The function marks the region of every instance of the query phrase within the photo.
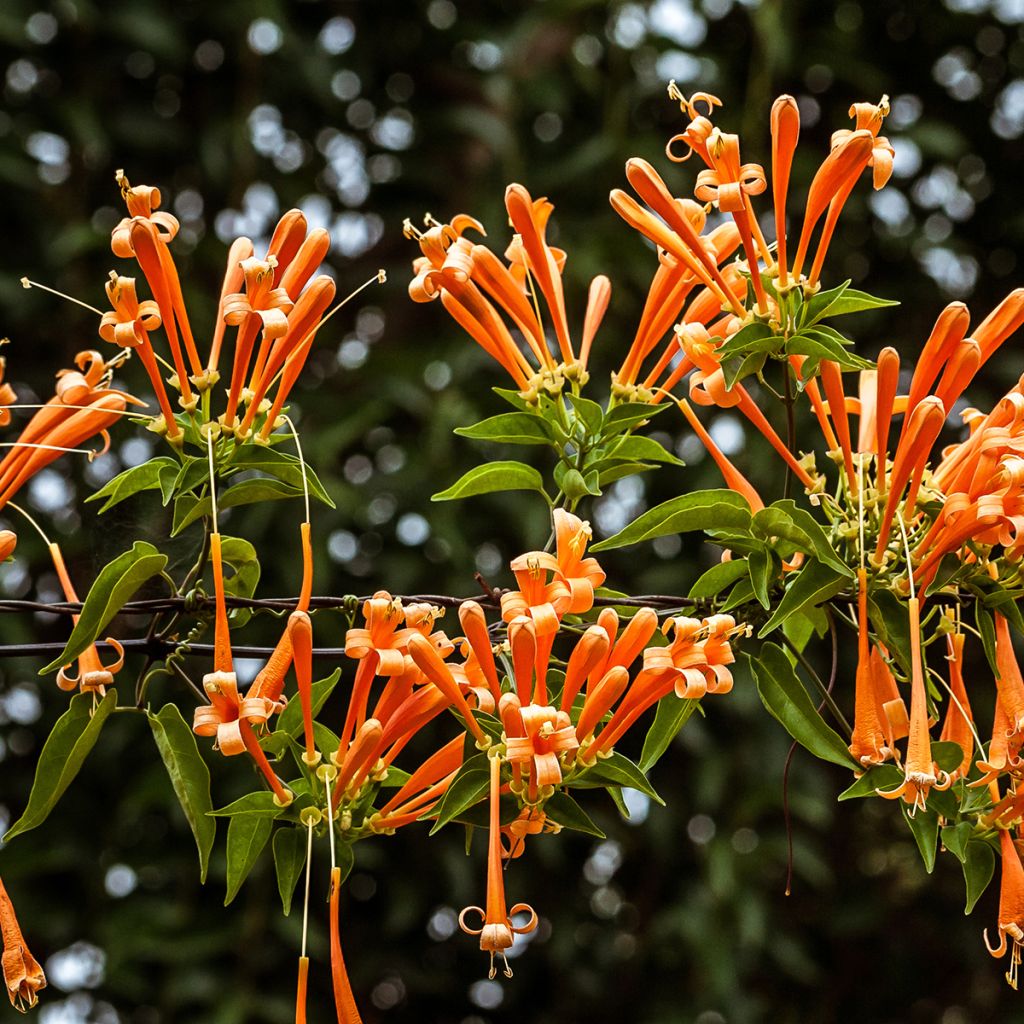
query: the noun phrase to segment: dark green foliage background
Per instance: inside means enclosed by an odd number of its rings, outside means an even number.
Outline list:
[[[951,297],[967,297],[978,320],[1019,280],[1021,138],[1007,115],[1024,66],[1020,5],[982,0],[740,4],[541,2],[320,2],[7,0],[0,8],[0,151],[4,252],[0,274],[0,334],[9,335],[8,380],[46,396],[53,372],[81,348],[99,346],[92,315],[17,284],[22,273],[102,306],[111,225],[120,214],[113,171],[162,187],[169,210],[186,194],[179,262],[198,335],[208,333],[227,248],[214,229],[220,211],[241,209],[254,182],[283,210],[315,193],[355,231],[375,213],[381,238],[367,252],[330,257],[342,294],[385,266],[390,281],[365,293],[323,331],[294,401],[307,453],[339,506],[314,509],[318,593],[475,591],[474,570],[503,586],[508,558],[545,540],[544,508],[519,495],[432,507],[428,498],[481,458],[515,455],[451,437],[451,428],[502,410],[490,387],[507,383],[439,309],[414,306],[404,294],[414,247],[401,237],[401,218],[469,212],[485,221],[500,251],[507,238],[501,193],[511,179],[555,200],[557,243],[567,248],[570,316],[579,323],[588,277],[608,272],[616,291],[594,351],[593,397],[628,345],[653,267],[652,253],[612,214],[606,199],[631,154],[652,159],[682,196],[696,171],[668,166],[661,147],[683,122],[664,92],[666,69],[724,98],[723,128],[742,131],[745,159],[768,162],[767,109],[777,91],[793,92],[808,112],[795,181],[806,183],[851,102],[889,94],[920,115],[886,132],[912,156],[890,185],[908,200],[891,225],[869,213],[866,187],[851,201],[826,274],[904,303],[854,324],[863,355],[895,343],[909,367],[936,313]],[[706,701],[707,720],[693,720],[652,778],[669,803],[634,828],[596,798],[588,806],[617,846],[618,870],[601,876],[610,848],[573,835],[539,839],[507,872],[510,896],[534,903],[545,922],[495,1007],[479,1006],[485,958],[466,937],[431,938],[431,915],[483,899],[482,844],[466,860],[458,832],[425,842],[425,829],[361,847],[343,914],[353,980],[369,1022],[634,1021],[649,1024],[842,1021],[962,1022],[1024,1019],[1024,1011],[982,948],[981,927],[995,927],[996,887],[965,921],[959,864],[947,855],[927,878],[896,807],[878,802],[836,805],[844,773],[797,753],[790,790],[795,864],[793,895],[786,898],[781,776],[788,743],[742,675],[731,697]],[[78,995],[49,989],[68,1021],[215,1024],[289,1021],[300,918],[282,919],[269,857],[231,908],[222,910],[223,852],[215,853],[208,886],[199,888],[193,846],[142,717],[120,714],[47,825],[0,850],[0,870],[17,900],[32,946],[43,959],[81,939],[103,950],[106,970]],[[38,510],[54,492],[66,507],[40,510],[83,584],[136,537],[151,539],[183,565],[196,538],[166,542],[167,515],[142,498],[100,519],[78,500],[123,463],[127,426],[87,479],[69,462],[26,500]],[[22,812],[40,744],[67,700],[30,662],[5,661],[0,686],[0,803],[6,821]],[[664,545],[606,556],[611,584],[633,592],[681,592],[716,556],[705,547]],[[298,507],[279,505],[243,512],[224,526],[256,542],[264,563],[260,595],[295,592]],[[688,469],[666,468],[589,513],[598,525],[684,490],[720,484],[713,466],[698,461],[681,423],[668,412],[656,425],[692,459]],[[13,596],[55,594],[41,548],[22,528],[17,564],[0,569],[0,585]],[[311,1021],[333,1020],[326,966],[326,907],[313,903]],[[983,406],[1022,372],[1018,341],[1010,342],[971,399]],[[66,622],[4,615],[3,642],[64,638]],[[781,473],[755,441],[736,458],[769,497],[778,497]],[[246,764],[210,757],[219,806],[253,783]],[[355,42],[333,55],[317,40],[330,18],[349,18]],[[138,887],[121,899],[104,891],[108,869],[120,863],[136,871]],[[277,25],[276,50],[260,55],[248,42],[256,18]],[[841,703],[852,705],[852,636],[839,646]],[[341,196],[329,172],[332,140],[351,155]],[[279,623],[256,617],[242,635],[251,643],[273,641]],[[340,644],[344,621],[318,615],[317,642]],[[980,721],[990,715],[988,672],[975,673]],[[937,283],[922,261],[964,260]],[[152,697],[182,700],[189,697],[159,683]],[[255,108],[269,142],[253,143]],[[325,855],[315,875],[325,895]],[[120,620],[126,636],[144,624]],[[137,366],[124,379],[142,388]]]

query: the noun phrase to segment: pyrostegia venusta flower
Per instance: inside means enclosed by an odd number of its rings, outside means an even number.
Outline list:
[[[1005,978],[1013,988],[1017,988],[1019,967],[1021,960],[1021,947],[1024,942],[1024,871],[1016,845],[1008,829],[1001,829],[1000,834],[1000,844],[1002,863],[1002,873],[998,917],[998,928],[999,942],[995,947],[989,942],[987,928],[984,933],[985,942],[991,956],[1001,958],[1010,946],[1011,962]]]
[[[518,903],[507,909],[504,886],[504,876],[502,864],[500,815],[501,759],[495,751],[489,758],[489,818],[486,908],[471,906],[464,908],[459,915],[460,928],[468,934],[480,937],[480,948],[490,955],[489,977],[493,979],[497,972],[494,961],[495,954],[500,954],[504,962],[504,973],[507,978],[513,976],[505,952],[513,946],[515,935],[528,933],[536,927],[538,919],[535,911],[528,904]],[[466,922],[469,914],[477,915],[482,923],[477,929]],[[524,925],[516,925],[513,920],[519,913],[529,915]]]
[[[38,991],[46,987],[47,982],[42,968],[32,955],[27,946],[15,914],[13,903],[0,879],[0,937],[2,941],[2,971],[9,999],[15,1008],[23,1013],[37,1004]]]

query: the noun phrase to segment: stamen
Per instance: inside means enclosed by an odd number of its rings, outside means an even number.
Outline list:
[[[89,450],[77,448],[72,448],[50,445],[42,443],[36,443],[19,441],[17,442],[6,442],[0,443],[0,448],[26,448],[46,450],[86,455],[90,463],[99,455],[102,454],[102,450]]]
[[[307,829],[307,845],[303,918],[302,933],[301,956],[305,958],[307,953],[308,916],[309,912],[312,846],[314,827],[321,817],[319,810],[313,807],[303,809],[299,818],[305,822]]]
[[[334,832],[334,809],[330,784],[337,774],[337,770],[333,765],[323,764],[317,770],[317,776],[325,784],[326,804],[326,809],[328,820],[328,828],[330,847],[330,857],[332,874],[336,865],[335,839]]]
[[[292,421],[289,416],[282,414],[282,418],[291,430],[294,439],[301,468],[305,506],[305,522],[310,524],[310,499],[307,474],[307,468],[305,463],[299,434]]]
[[[26,289],[37,288],[55,295],[90,311],[102,318],[104,314],[100,310],[93,306],[48,286],[32,281],[25,276],[20,279],[22,286]]]
[[[206,433],[207,441],[209,465],[209,474],[211,493],[212,518],[213,530],[213,534],[219,534],[218,521],[218,514],[216,492],[216,484],[213,449],[212,429],[207,429]]]
[[[36,530],[48,548],[52,548],[53,544],[36,520],[23,508],[14,502],[10,500],[6,502],[6,506],[12,508],[23,516]]]

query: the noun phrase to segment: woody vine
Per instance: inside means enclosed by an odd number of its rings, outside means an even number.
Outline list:
[[[485,954],[488,973],[511,975],[507,951],[539,923],[517,863],[542,836],[570,828],[598,835],[578,791],[602,788],[625,815],[624,787],[659,798],[647,775],[708,695],[728,699],[737,655],[766,707],[798,745],[851,772],[840,800],[881,798],[898,804],[929,872],[940,849],[962,863],[969,912],[1001,864],[998,920],[983,938],[1016,988],[1024,934],[1024,874],[1019,845],[1024,695],[1012,634],[1024,632],[1019,565],[1024,549],[1024,378],[991,409],[950,416],[980,370],[1024,321],[1024,291],[1015,291],[976,325],[962,302],[944,308],[912,369],[894,347],[867,361],[842,330],[856,312],[897,304],[826,279],[826,256],[845,202],[868,171],[877,190],[892,173],[893,149],[881,132],[889,104],[856,103],[806,189],[789,181],[800,125],[795,100],[783,95],[772,105],[770,166],[742,162],[739,138],[718,125],[720,101],[705,93],[686,97],[671,85],[686,126],[667,146],[668,161],[703,165],[681,176],[695,198],[680,198],[652,164],[633,158],[611,208],[652,243],[652,279],[641,320],[607,391],[595,396],[587,365],[612,294],[604,275],[592,280],[579,333],[572,328],[561,278],[567,254],[546,241],[552,204],[512,184],[504,197],[514,235],[501,255],[486,245],[484,226],[466,214],[404,227],[419,250],[408,291],[415,302],[437,301],[507,375],[495,415],[456,432],[476,440],[545,450],[545,471],[521,461],[486,461],[433,497],[440,502],[511,490],[534,492],[550,511],[550,535],[526,538],[501,585],[482,580],[478,597],[325,597],[312,560],[315,503],[332,501],[304,454],[287,403],[315,341],[340,309],[333,279],[318,272],[331,240],[295,210],[282,217],[263,255],[244,237],[230,245],[215,323],[205,336],[194,332],[172,251],[178,228],[156,189],[117,178],[128,213],[112,232],[113,255],[136,264],[143,280],[112,270],[96,326],[108,352],[83,351],[44,406],[23,406],[9,384],[0,385],[0,426],[26,419],[0,465],[0,504],[44,537],[73,623],[67,644],[42,671],[73,696],[42,750],[30,799],[5,841],[43,824],[115,713],[144,714],[196,842],[202,882],[224,818],[229,903],[261,856],[272,856],[285,914],[300,890],[304,923],[297,964],[295,1022],[307,1020],[307,920],[326,890],[335,1014],[345,1024],[361,1020],[341,941],[344,885],[360,844],[407,829],[465,828],[469,853],[486,861],[484,885],[458,921]],[[176,577],[158,546],[138,540],[79,593],[57,545],[15,499],[44,466],[135,426],[161,436],[166,451],[112,479],[89,498],[100,514],[149,490],[173,509],[172,534],[194,537],[194,564]],[[249,686],[240,687],[234,659],[252,612],[283,604],[258,598],[259,554],[248,540],[219,531],[224,510],[279,499],[292,509],[301,570],[280,638]],[[630,595],[611,586],[595,554],[686,531],[700,531],[724,553],[685,595]],[[595,544],[585,517],[589,501],[623,476],[660,470],[677,478],[681,493]],[[735,408],[781,461],[779,494],[760,494],[712,440],[699,408]],[[722,472],[722,488],[687,492],[679,460],[644,430],[655,417],[682,416]],[[46,983],[0,882],[4,980],[13,1005],[28,1010]],[[857,632],[855,690],[844,694],[818,677],[805,650],[847,627]],[[252,792],[220,808],[201,745],[232,761],[221,773],[251,771]],[[343,652],[316,647],[316,618],[332,608],[350,616]],[[145,637],[107,636],[120,613],[146,609],[152,618]],[[966,646],[984,651],[993,681],[964,681]],[[996,690],[992,727],[975,722],[971,699],[982,686]],[[808,403],[821,438],[795,437],[796,404]],[[151,682],[172,680],[180,699],[156,707]],[[311,877],[313,845],[329,850],[329,878]],[[645,732],[638,763],[620,752],[623,736]],[[140,363],[156,405],[134,395]],[[342,716],[325,713],[331,694],[342,696]],[[8,530],[0,538],[7,558],[18,538]]]

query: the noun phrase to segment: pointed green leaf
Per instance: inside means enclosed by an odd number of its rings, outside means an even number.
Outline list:
[[[617,445],[605,451],[605,456],[634,461],[644,461],[661,462],[679,466],[686,464],[653,438],[642,436],[628,436]]]
[[[547,421],[537,414],[513,412],[496,415],[469,426],[456,428],[453,432],[459,436],[496,443],[527,445],[541,445],[552,444],[554,440],[554,433]]]
[[[9,842],[18,835],[35,828],[44,822],[75,777],[95,744],[106,720],[116,707],[117,699],[116,691],[111,688],[93,711],[93,695],[86,693],[75,695],[71,700],[67,711],[59,718],[44,745],[37,762],[35,776],[25,812],[3,837],[4,842]]]
[[[829,306],[824,315],[830,317],[868,310],[899,306],[899,301],[883,299],[855,289],[847,288],[839,298]]]
[[[893,764],[885,764],[873,767],[865,771],[863,775],[839,795],[838,800],[843,801],[852,799],[877,796],[879,791],[886,792],[896,789],[903,782],[904,773]]]
[[[273,735],[282,734],[292,738],[296,738],[303,732],[303,721],[301,705],[301,701],[296,698],[290,701],[280,714]],[[313,683],[311,689],[311,706],[313,718],[317,716],[342,676],[340,666],[326,678]]]
[[[605,835],[593,822],[574,799],[565,792],[556,792],[544,803],[544,811],[552,820],[563,827],[604,839]]]
[[[274,826],[271,818],[256,814],[242,814],[232,817],[228,828],[226,848],[227,854],[227,870],[225,907],[232,902],[252,869],[270,838]]]
[[[86,502],[105,501],[98,513],[103,514],[111,508],[137,493],[161,488],[162,479],[169,478],[173,481],[179,470],[179,463],[171,457],[161,456],[125,470],[110,480],[95,492],[86,498]]]
[[[47,675],[72,662],[98,638],[101,632],[126,602],[130,600],[141,586],[164,569],[168,557],[158,552],[154,546],[146,542],[136,541],[131,549],[111,561],[101,571],[85,599],[81,614],[61,655],[40,671],[39,675]]]
[[[847,578],[828,566],[812,558],[798,572],[790,574],[793,578],[775,612],[759,632],[759,637],[764,637],[776,629],[791,615],[799,611],[807,611],[819,606],[841,591],[846,584]]]
[[[654,720],[645,738],[638,767],[644,773],[648,772],[668,749],[672,742],[698,706],[698,702],[694,700],[681,700],[670,695],[658,702]]]
[[[147,712],[147,716],[158,750],[166,768],[174,790],[196,842],[200,867],[200,881],[205,883],[210,853],[214,844],[216,832],[216,822],[210,815],[213,809],[210,791],[210,772],[198,750],[195,735],[174,704],[167,704],[157,713]]]
[[[943,847],[951,852],[962,864],[966,864],[967,849],[968,843],[973,833],[973,825],[969,822],[963,821],[955,825],[943,827],[940,833]]]
[[[633,522],[612,537],[592,546],[591,551],[608,550],[675,533],[712,528],[749,528],[750,510],[745,499],[737,492],[727,489],[714,489],[694,492],[671,499],[644,513]]]
[[[295,887],[305,867],[307,848],[307,829],[285,826],[277,829],[273,836],[272,847],[278,886],[284,915],[289,915]]]
[[[449,488],[432,496],[431,501],[442,501],[455,500],[496,491],[533,490],[544,494],[543,479],[537,470],[520,462],[512,461],[497,461],[483,464],[472,469],[465,474]]]
[[[626,403],[612,407],[608,412],[605,417],[601,432],[602,436],[606,438],[623,431],[642,424],[668,408],[667,404],[653,405],[646,403]]]
[[[810,546],[798,548],[808,554],[813,554],[822,563],[851,578],[856,574],[837,554],[823,528],[809,512],[797,506],[793,499],[784,499],[771,504],[770,509],[779,511],[785,514],[796,529],[808,539]],[[796,533],[791,533],[785,537],[796,545]]]
[[[449,822],[462,814],[487,796],[489,785],[489,774],[486,755],[477,755],[465,762],[447,790],[436,813],[436,821],[430,832],[431,836]]]
[[[808,327],[812,326],[819,320],[828,315],[829,308],[841,297],[851,284],[850,279],[829,290],[820,291],[805,302],[800,311],[798,322],[802,325]]]
[[[288,487],[291,492],[303,493],[303,466],[298,458],[276,449],[261,445],[241,445],[235,449],[229,464],[232,469],[258,471],[274,478]],[[310,495],[331,508],[336,507],[315,472],[306,464],[305,469],[305,479]]]
[[[766,611],[770,606],[769,590],[777,574],[777,566],[774,560],[764,547],[750,551],[747,560],[751,584],[756,598]]]
[[[969,915],[981,896],[987,888],[994,874],[995,864],[995,855],[990,845],[984,841],[975,839],[968,842],[963,867],[966,886],[966,894],[965,915]]]
[[[816,709],[796,674],[792,664],[782,648],[773,643],[767,643],[762,646],[760,656],[749,658],[759,695],[766,708],[783,726],[791,737],[817,757],[847,768],[857,767],[841,737],[828,726]]]
[[[585,427],[588,436],[598,436],[603,425],[605,416],[603,408],[597,403],[581,396],[569,393],[568,398],[579,419]]]
[[[262,790],[246,794],[224,807],[208,812],[213,817],[234,817],[242,815],[250,815],[274,818],[281,816],[287,809],[282,807],[275,802],[274,794],[268,791]]]
[[[571,782],[571,787],[580,789],[595,788],[604,788],[610,785],[624,786],[638,790],[648,796],[663,807],[666,803],[656,792],[640,768],[625,756],[616,751],[609,758],[601,758],[591,767],[587,769]]]
[[[715,597],[733,583],[749,573],[746,558],[734,558],[727,561],[717,563],[700,576],[688,593],[688,598],[698,601]]]
[[[918,809],[915,814],[911,814],[906,804],[901,802],[900,806],[905,820],[913,835],[924,864],[927,873],[931,874],[934,868],[939,827],[939,817],[936,811],[931,809],[923,810]]]

